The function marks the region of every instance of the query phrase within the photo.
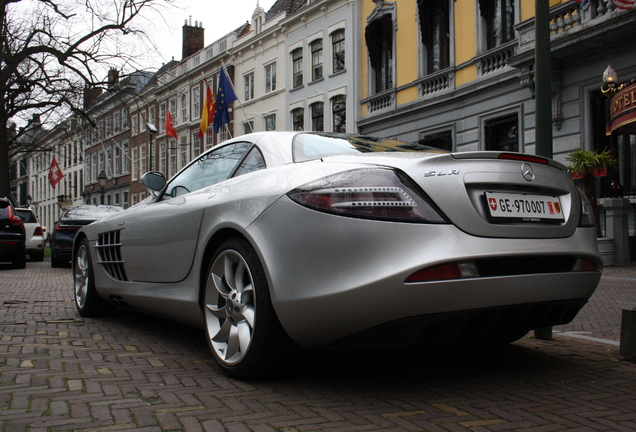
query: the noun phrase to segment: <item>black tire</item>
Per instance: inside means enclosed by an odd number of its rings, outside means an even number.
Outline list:
[[[272,372],[272,366],[283,361],[289,349],[290,343],[280,324],[271,304],[269,289],[263,267],[256,253],[246,240],[239,238],[233,238],[224,242],[218,249],[208,265],[204,287],[203,308],[208,343],[217,362],[227,375],[238,378],[254,378],[261,377]]]
[[[23,249],[21,253],[20,251],[12,261],[12,267],[15,269],[25,269],[26,267],[26,254],[24,250]]]
[[[59,256],[55,251],[52,251],[51,258],[51,267],[54,268],[59,268],[64,267],[67,263],[67,261]]]
[[[42,251],[36,251],[38,252],[33,252],[30,256],[31,260],[34,261],[38,262],[42,262],[44,258],[44,252]]]
[[[92,265],[88,243],[87,239],[83,239],[74,255],[73,262],[74,298],[77,310],[80,316],[85,317],[96,317],[110,315],[116,310],[117,306],[108,302],[100,297],[95,287]]]

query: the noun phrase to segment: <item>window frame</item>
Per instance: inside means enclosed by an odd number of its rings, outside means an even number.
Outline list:
[[[303,71],[303,47],[298,47],[291,52],[292,64],[292,89],[298,88],[302,87],[304,82]]]
[[[244,75],[244,100],[247,101],[251,100],[255,98],[255,79],[253,71]]]
[[[276,80],[277,80],[276,73],[277,75],[277,70],[276,61],[265,66],[265,93],[269,93],[275,91],[277,86]]]
[[[344,29],[337,29],[331,33],[332,59],[332,73],[334,74],[346,70],[346,35]],[[342,36],[341,40],[336,38],[341,35]],[[341,64],[341,67],[338,65]]]
[[[309,48],[311,53],[311,74],[312,82],[318,81],[323,78],[323,52],[323,40],[324,39],[320,38],[313,41],[309,44]]]

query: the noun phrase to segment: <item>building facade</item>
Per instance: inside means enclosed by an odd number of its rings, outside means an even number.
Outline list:
[[[358,2],[341,0],[337,1],[324,0],[305,3],[281,22],[285,36],[286,63],[285,64],[287,93],[286,104],[287,130],[300,130],[342,133],[352,133],[357,131],[356,121],[358,110],[359,93],[358,89],[359,63],[358,59],[359,47],[357,36],[359,32],[359,18]]]
[[[358,37],[363,40],[359,132],[420,142],[453,151],[506,150],[535,153],[535,107],[534,92],[535,2],[527,0],[447,0],[395,2],[367,0],[361,3],[361,20],[364,24]],[[600,150],[613,146],[611,140],[605,136],[606,102],[600,91],[603,73],[609,63],[626,80],[636,77],[636,48],[630,42],[636,34],[636,10],[621,10],[611,0],[590,0],[583,6],[573,1],[551,1],[549,18],[551,31],[552,95],[552,126],[554,158],[567,164],[566,157],[573,149]],[[634,179],[634,136],[616,137],[621,183],[625,193],[636,194]]]
[[[88,119],[84,120],[82,128],[85,146],[84,169],[84,183],[82,198],[82,203],[119,205],[125,208],[133,204],[130,195],[134,161],[131,150],[132,140],[137,137],[139,130],[139,121],[133,122],[134,118],[130,112],[130,102],[149,82],[154,74],[143,72],[134,73],[120,80],[116,71],[109,72],[108,88],[93,101],[87,108]]]

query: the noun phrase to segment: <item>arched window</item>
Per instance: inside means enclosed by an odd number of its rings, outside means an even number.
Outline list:
[[[297,108],[291,111],[292,116],[293,130],[296,131],[303,131],[304,129],[304,109],[302,108]]]
[[[368,24],[365,33],[365,38],[367,46],[369,58],[373,72],[373,79],[374,83],[373,90],[377,93],[393,88],[393,32],[394,32],[392,15],[389,14],[375,20]]]
[[[480,15],[484,18],[486,26],[486,34],[485,36],[487,49],[491,49],[503,44],[514,39],[515,35],[514,28],[514,17],[515,13],[514,6],[514,0],[479,0]]]
[[[450,66],[450,19],[449,0],[418,0],[419,17],[421,38],[425,51],[426,65],[426,73],[432,73],[446,68]]]
[[[331,99],[332,105],[332,113],[333,125],[332,131],[338,133],[346,133],[346,96],[342,95],[337,95],[339,96],[335,96]]]

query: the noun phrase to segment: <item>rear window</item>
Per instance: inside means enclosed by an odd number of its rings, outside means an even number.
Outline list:
[[[26,223],[38,223],[37,219],[34,212],[29,210],[23,210],[17,209],[16,211],[19,216],[21,217],[25,224]]]
[[[447,153],[448,152],[416,142],[410,143],[397,140],[362,135],[328,134],[302,133],[295,136],[293,144],[293,157],[295,162],[300,162],[335,155],[358,153],[381,152],[426,152]]]
[[[63,219],[90,220],[97,220],[119,212],[123,210],[123,208],[115,206],[79,206],[75,207],[69,207],[61,218]]]

